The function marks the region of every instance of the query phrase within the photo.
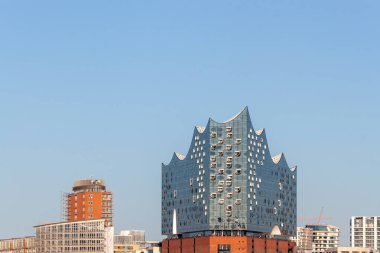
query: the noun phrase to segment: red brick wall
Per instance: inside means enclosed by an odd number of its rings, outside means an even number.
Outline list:
[[[275,253],[279,252],[284,253],[288,253],[288,248],[293,249],[292,253],[295,253],[295,244],[296,243],[284,240],[268,239],[255,237],[241,236],[208,236],[204,237],[198,237],[179,239],[165,239],[162,243],[162,253],[218,253],[218,244],[230,244],[232,253],[252,253],[252,243],[254,246],[254,253]]]

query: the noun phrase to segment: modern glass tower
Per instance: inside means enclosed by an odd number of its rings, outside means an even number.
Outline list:
[[[210,235],[214,234],[237,235],[250,235],[266,233],[296,236],[296,181],[296,167],[289,167],[282,153],[272,157],[270,153],[264,129],[255,131],[252,125],[247,106],[242,112],[223,123],[217,122],[210,118],[206,127],[195,127],[193,136],[189,150],[186,156],[175,153],[168,165],[162,164],[162,234],[172,237],[177,236],[188,237],[196,235]]]

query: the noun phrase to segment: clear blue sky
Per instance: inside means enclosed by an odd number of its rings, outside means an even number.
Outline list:
[[[351,215],[380,215],[380,203],[377,197],[379,181],[380,65],[379,1],[320,0],[316,1],[263,1],[25,1],[1,0],[0,5],[0,159],[1,180],[0,239],[33,234],[32,226],[48,221],[57,221],[60,215],[60,192],[70,191],[73,180],[90,177],[104,178],[115,195],[115,229],[146,229],[148,239],[160,239],[160,209],[161,163],[169,162],[173,151],[187,152],[194,125],[205,125],[209,116],[222,122],[248,105],[256,129],[266,127],[271,153],[285,152],[289,165],[298,164],[298,216],[318,216],[321,206],[325,207],[325,215],[333,217],[329,222],[342,227],[342,245],[349,244],[349,219]]]

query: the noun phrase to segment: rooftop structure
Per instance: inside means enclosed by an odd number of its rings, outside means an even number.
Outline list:
[[[247,106],[243,111],[225,122],[220,123],[210,119],[205,127],[195,127],[189,150],[185,156],[175,152],[167,165],[162,164],[162,234],[172,237],[180,236],[189,237],[196,235],[250,235],[266,233],[266,234],[296,236],[296,198],[297,179],[296,174],[296,167],[289,167],[283,154],[272,156],[270,153],[265,131],[264,129],[256,131],[252,125]]]

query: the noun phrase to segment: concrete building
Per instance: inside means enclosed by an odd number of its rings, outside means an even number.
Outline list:
[[[22,238],[1,239],[0,240],[0,253],[36,253],[36,248],[35,237],[24,237]]]
[[[301,227],[297,227],[297,240],[296,238],[297,246],[297,252],[300,253],[312,253],[313,245],[313,230],[310,228]]]
[[[336,248],[331,248],[326,250],[325,253],[379,253],[379,251],[371,248],[355,247],[334,247]]]
[[[376,216],[355,216],[351,217],[350,226],[350,237],[351,247],[363,247],[376,249],[380,249],[380,217]]]
[[[105,181],[100,179],[95,180],[92,179],[88,180],[81,180],[75,181],[71,192],[65,196],[64,204],[64,208],[66,219],[66,221],[81,221],[95,219],[105,219],[106,223],[104,224],[108,227],[112,226],[113,213],[112,204],[112,193],[106,190]]]
[[[270,152],[264,129],[255,131],[252,125],[248,109],[246,107],[242,112],[223,123],[219,123],[210,118],[206,127],[195,127],[189,151],[185,156],[175,152],[167,165],[162,164],[162,234],[172,237],[180,236],[185,237],[215,235],[254,235],[260,233],[270,234],[273,230],[281,234],[296,237],[296,190],[297,186],[296,167],[289,167],[283,154],[272,156]]]
[[[340,239],[340,230],[337,226],[329,225],[321,225],[317,224],[319,225],[306,225],[306,228],[311,228],[313,232],[313,243],[312,252],[315,253],[321,253],[325,252],[326,249],[339,247]]]
[[[71,222],[66,222],[52,223],[35,226],[36,232],[36,252],[39,253],[57,252],[70,253],[113,253],[113,227],[106,227],[106,219],[99,219],[97,220],[90,220]]]

